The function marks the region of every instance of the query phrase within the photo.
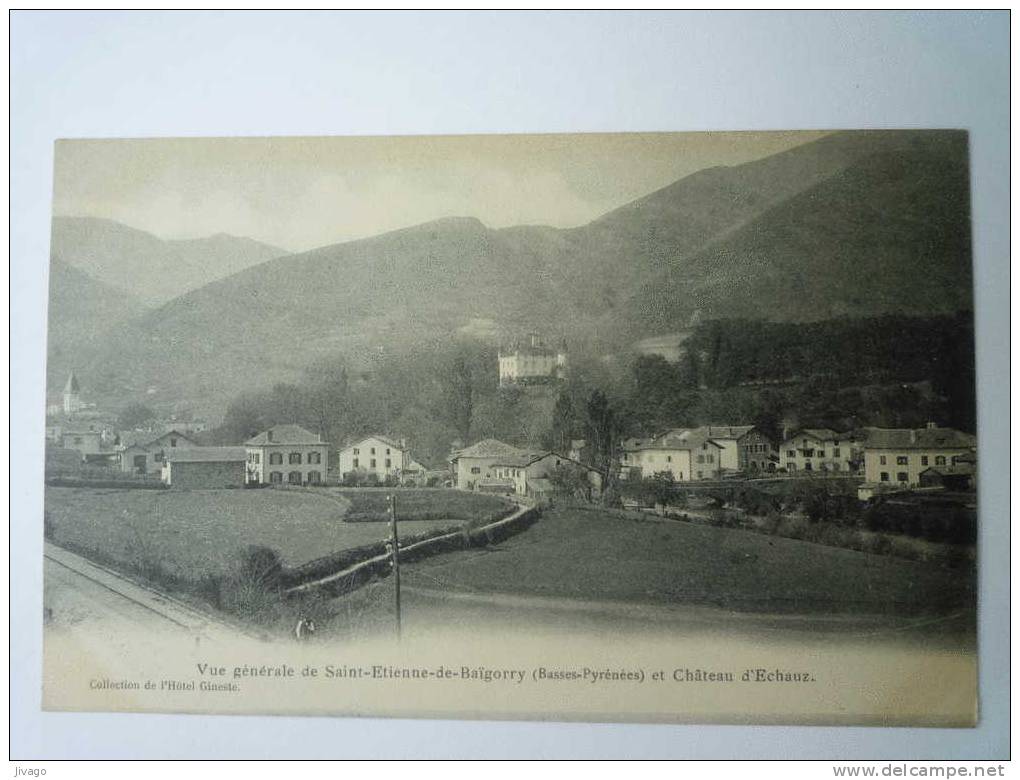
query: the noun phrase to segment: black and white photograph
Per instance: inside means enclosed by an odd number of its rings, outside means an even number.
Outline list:
[[[44,530],[45,706],[50,708],[275,713],[353,713],[768,723],[973,725],[976,711],[977,452],[968,134],[950,130],[464,136],[60,140],[56,146],[50,275]]]

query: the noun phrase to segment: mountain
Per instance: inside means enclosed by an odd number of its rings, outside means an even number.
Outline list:
[[[55,217],[52,222],[51,253],[109,286],[134,295],[149,305],[158,305],[224,276],[284,254],[284,250],[246,238],[220,234],[201,239],[179,240],[163,240],[151,234],[110,220],[81,217]]]
[[[62,261],[59,257],[53,256],[50,261],[47,360],[48,385],[52,388],[63,382],[80,357],[104,343],[111,328],[121,322],[133,319],[144,311],[144,306],[137,298],[110,287]]]
[[[681,329],[697,311],[703,319],[727,316],[801,322],[847,313],[864,316],[895,312],[940,313],[970,308],[970,239],[966,134],[953,132],[867,131],[838,133],[745,165],[703,170],[576,229],[524,226],[494,230],[471,218],[447,219],[264,262],[177,297],[115,332],[95,351],[82,375],[102,392],[122,399],[145,393],[153,400],[219,405],[240,392],[294,379],[312,361],[341,351],[367,363],[384,351],[423,350],[460,332],[488,333],[491,339],[531,331],[569,339],[572,348],[603,353],[629,348],[633,341]]]
[[[771,207],[734,230],[719,235],[685,261],[684,273],[666,267],[632,296],[632,303],[644,307],[643,326],[653,331],[669,327],[698,310],[713,317],[735,317],[795,321],[810,321],[850,315],[898,313],[919,315],[967,310],[973,307],[967,139],[963,133],[902,134],[892,148],[881,147],[807,189]]]

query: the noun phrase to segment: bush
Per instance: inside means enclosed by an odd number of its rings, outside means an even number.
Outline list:
[[[778,531],[780,535],[796,539],[805,539],[809,531],[809,524],[807,520],[803,518],[794,516],[788,516],[783,518]]]
[[[253,545],[246,548],[241,554],[241,560],[239,570],[239,577],[263,585],[268,588],[278,588],[283,569],[282,560],[277,551],[263,546]]]

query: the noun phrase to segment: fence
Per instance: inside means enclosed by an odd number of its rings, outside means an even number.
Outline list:
[[[103,469],[82,467],[73,469],[49,468],[45,470],[45,484],[54,487],[90,487],[140,489],[163,489],[167,488],[158,475],[144,475],[110,469]]]
[[[378,544],[347,551],[331,559],[322,559],[287,573],[286,579],[300,581],[285,589],[285,593],[290,596],[322,591],[335,596],[350,592],[372,580],[389,574],[391,555],[384,541]],[[539,519],[540,509],[530,506],[522,506],[506,517],[476,528],[465,527],[452,530],[441,530],[425,536],[409,540],[399,546],[400,562],[411,562],[435,555],[499,542],[524,530]],[[312,574],[330,560],[342,569],[323,576]]]

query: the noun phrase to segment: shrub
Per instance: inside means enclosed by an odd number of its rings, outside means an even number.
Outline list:
[[[786,516],[781,522],[778,533],[783,536],[796,539],[805,539],[808,534],[809,524],[807,520],[801,517],[793,516]]]
[[[278,587],[283,569],[282,560],[277,551],[264,546],[254,545],[248,547],[242,552],[239,570],[239,577],[272,588]]]
[[[265,625],[275,622],[279,616],[281,600],[279,591],[270,588],[264,583],[239,573],[222,581],[218,599],[221,608],[247,621],[261,625]]]
[[[886,555],[891,551],[892,545],[888,537],[881,535],[875,535],[867,541],[865,551],[873,554]]]

